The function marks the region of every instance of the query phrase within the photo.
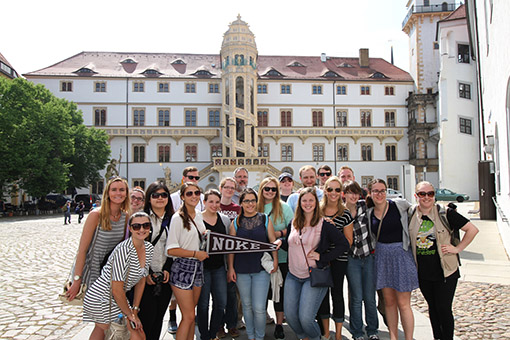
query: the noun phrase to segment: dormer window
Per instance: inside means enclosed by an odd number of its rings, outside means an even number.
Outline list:
[[[130,58],[128,58],[123,60],[119,63],[124,64],[136,64],[138,63],[134,60]]]
[[[162,73],[155,69],[146,69],[142,74],[148,77],[157,77],[161,75]]]
[[[213,76],[212,75],[212,73],[211,73],[207,70],[199,70],[197,71],[192,75],[198,76],[209,77]]]
[[[324,76],[322,77],[333,78],[339,78],[342,77],[335,72],[333,71],[328,71],[322,75]]]
[[[343,68],[350,68],[354,67],[352,65],[345,62],[340,64],[339,63],[338,67]]]
[[[382,73],[380,72],[376,72],[374,73],[370,76],[370,78],[377,79],[382,79],[389,78]]]
[[[97,73],[91,69],[86,67],[83,67],[78,70],[72,73],[75,73],[79,75],[91,75]]]
[[[287,65],[289,67],[303,67],[305,66],[297,61],[295,61]]]
[[[283,75],[278,71],[274,69],[272,69],[265,73],[264,76],[273,77],[283,77]]]
[[[173,61],[172,64],[177,65],[185,65],[186,63],[181,59],[177,59]]]

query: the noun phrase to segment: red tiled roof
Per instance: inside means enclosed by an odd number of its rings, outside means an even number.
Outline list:
[[[457,20],[460,19],[465,19],[466,17],[465,5],[463,4],[456,9],[456,10],[451,13],[445,18],[441,20],[440,21],[440,22]]]
[[[211,78],[221,78],[221,65],[220,56],[216,54],[185,54],[163,53],[132,53],[110,52],[82,52],[46,68],[27,73],[26,76],[53,76],[78,77],[76,71],[82,68],[90,68],[95,72],[92,77],[121,77],[146,78],[143,72],[149,69],[157,69],[161,74],[160,78],[199,78],[205,76],[193,76],[199,70],[206,70],[212,74]],[[334,79],[343,80],[378,80],[369,77],[376,72],[384,74],[390,81],[413,81],[411,75],[381,58],[369,58],[369,67],[365,68],[359,67],[359,58],[328,57],[325,62],[321,62],[320,56],[258,56],[257,65],[257,71],[261,79],[306,80]],[[283,75],[282,77],[269,77],[264,75],[273,68]],[[324,77],[324,73],[332,71],[340,77]],[[133,59],[137,64],[120,63],[127,59]],[[292,66],[296,61],[304,66]],[[185,63],[176,63],[179,59]],[[353,67],[344,67],[348,64]]]

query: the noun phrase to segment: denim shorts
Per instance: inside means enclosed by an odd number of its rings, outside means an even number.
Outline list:
[[[203,262],[196,259],[188,258],[176,258],[173,262],[171,269],[170,276],[170,284],[180,289],[187,290],[191,290],[193,286],[198,287],[202,287],[204,283],[203,268]]]

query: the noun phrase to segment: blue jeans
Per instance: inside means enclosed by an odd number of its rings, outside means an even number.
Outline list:
[[[374,265],[374,254],[364,258],[355,258],[349,255],[347,270],[348,285],[350,296],[349,300],[350,322],[350,331],[354,337],[359,337],[363,336],[362,303],[364,302],[365,311],[366,331],[368,335],[376,335],[378,332],[378,320],[376,304]]]
[[[263,340],[265,335],[266,321],[266,304],[270,281],[270,276],[266,271],[262,270],[257,273],[241,274],[237,273],[237,287],[240,294],[248,339],[252,339]]]
[[[216,338],[216,334],[222,325],[222,321],[227,301],[227,284],[226,271],[224,266],[219,267],[221,268],[211,270],[209,269],[204,269],[204,285],[203,285],[197,307],[197,318],[198,326],[202,340],[208,340]],[[209,325],[209,302],[211,293],[213,300],[213,305],[211,317]]]
[[[328,290],[328,287],[310,287],[310,278],[302,279],[298,278],[289,272],[285,280],[284,297],[284,311],[287,322],[296,334],[299,339],[309,338],[311,340],[319,340],[321,335],[320,328],[315,319],[317,313],[322,301]]]
[[[226,310],[223,319],[223,324],[225,324],[228,330],[232,328],[237,328],[238,317],[237,300],[237,290],[235,282],[227,282],[227,301]]]

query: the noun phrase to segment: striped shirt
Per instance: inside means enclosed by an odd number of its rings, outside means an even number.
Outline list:
[[[344,232],[344,228],[353,222],[353,219],[349,211],[345,209],[343,215],[334,217],[333,222],[333,223],[338,230],[343,233]],[[348,251],[346,251],[339,256],[334,260],[338,261],[342,261],[344,262],[348,261]],[[330,245],[329,252],[334,246],[335,245]]]

